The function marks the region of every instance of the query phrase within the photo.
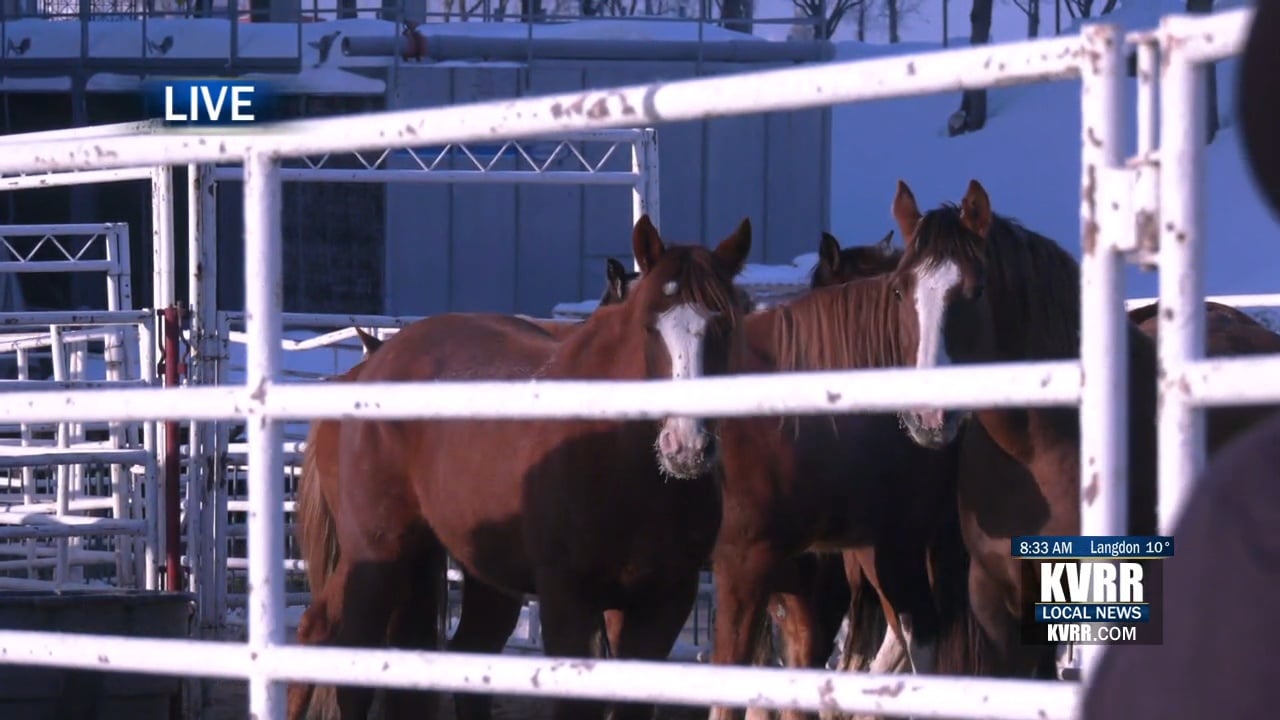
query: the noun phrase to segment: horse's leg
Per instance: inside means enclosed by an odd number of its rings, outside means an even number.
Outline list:
[[[902,635],[914,675],[933,673],[936,666],[937,644],[940,631],[940,623],[928,577],[926,543],[910,542],[882,544],[875,553],[875,567],[881,594],[886,600],[885,605],[896,608]]]
[[[1014,619],[1008,610],[1005,599],[1006,594],[1000,583],[988,573],[982,563],[974,561],[970,563],[968,587],[971,611],[981,631],[985,635],[994,654],[991,670],[994,676],[1004,676],[1011,673],[1015,645],[1018,641]]]
[[[867,672],[886,635],[897,638],[891,632],[881,605],[881,599],[877,591],[864,573],[858,551],[848,550],[843,553],[847,585],[850,592],[848,610],[848,630],[840,662],[837,669],[843,672]]]
[[[669,657],[676,642],[693,609],[698,591],[699,577],[695,572],[685,582],[671,585],[637,601],[633,599],[625,609],[610,614],[615,620],[616,631],[610,642],[613,656],[619,659],[662,661]],[[635,703],[616,703],[613,709],[612,720],[647,720],[653,716],[656,708],[653,704]]]
[[[868,547],[849,551],[856,560],[860,576],[874,593],[879,602],[880,611],[885,621],[885,630],[878,647],[867,666],[869,672],[880,674],[897,672],[907,660],[905,649],[905,633],[899,609],[890,601],[890,597],[885,593],[880,576],[880,566],[879,557],[874,548]],[[874,642],[875,636],[868,633],[863,635],[864,643]],[[848,563],[856,562],[851,559]]]
[[[829,656],[830,645],[819,642],[818,635],[822,624],[819,620],[813,597],[810,593],[786,592],[773,593],[771,600],[771,613],[773,621],[779,629],[783,640],[782,659],[787,668],[818,668],[825,664],[825,657],[820,657],[819,649],[826,648]],[[799,710],[783,710],[780,714],[781,720],[803,720],[816,716]]]
[[[432,535],[425,540],[409,575],[409,590],[394,613],[388,629],[387,644],[392,647],[407,649],[438,650],[442,648],[447,622],[448,603],[447,584],[447,553]],[[386,720],[414,720],[435,718],[439,712],[439,692],[387,689],[384,698]]]
[[[881,611],[885,620],[885,627],[879,648],[871,659],[867,671],[877,674],[889,674],[899,672],[909,667],[909,656],[906,650],[905,634],[901,616],[882,588],[878,569],[877,554],[873,548],[863,548],[852,552],[857,558],[857,563],[860,567],[860,575],[877,594]],[[866,714],[851,714],[851,720],[890,720],[890,718]],[[872,639],[864,634],[864,642]]]
[[[713,664],[726,665],[749,665],[760,638],[760,630],[767,626],[764,615],[769,593],[769,581],[779,565],[778,553],[767,542],[757,542],[745,548],[720,546],[713,561],[717,615],[714,628]],[[742,711],[734,708],[718,706],[710,709],[709,720],[732,720],[743,717]]]
[[[784,666],[799,668],[824,668],[833,652],[837,633],[850,605],[851,596],[841,555],[808,553],[789,563],[794,574],[786,573],[775,582],[775,592],[770,596],[769,615],[778,628],[784,643],[782,658]]]
[[[448,645],[449,651],[500,654],[518,623],[523,605],[522,598],[505,593],[486,584],[464,571],[462,590],[462,611],[458,627]],[[493,695],[458,693],[453,696],[457,720],[488,720],[492,715]]]
[[[342,618],[334,644],[344,647],[378,647],[386,644],[388,625],[397,606],[409,600],[403,580],[418,569],[400,562],[382,561],[350,557],[351,567],[344,592]],[[366,718],[373,703],[375,692],[373,688],[358,686],[337,686],[336,693],[339,712],[342,719]]]
[[[538,573],[537,584],[544,653],[547,657],[590,658],[596,641],[594,636],[600,631],[603,609],[583,595],[581,579],[567,576],[552,569],[545,569]],[[557,699],[552,702],[552,720],[601,720],[607,704],[594,701],[580,701]]]

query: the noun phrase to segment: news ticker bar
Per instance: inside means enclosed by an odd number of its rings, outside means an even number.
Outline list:
[[[1027,559],[1166,559],[1174,556],[1174,538],[1170,536],[1016,536],[1011,539],[1011,557]]]

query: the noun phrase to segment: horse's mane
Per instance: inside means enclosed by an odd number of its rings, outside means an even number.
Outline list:
[[[828,370],[894,366],[901,362],[900,349],[902,345],[894,298],[887,275],[853,281],[841,285],[819,288],[760,314],[775,314],[773,346],[779,371]]]
[[[1013,218],[994,214],[985,244],[962,225],[960,208],[956,204],[945,203],[922,216],[914,238],[911,255],[920,256],[923,262],[935,265],[949,259],[961,264],[985,262],[987,291],[994,318],[996,341],[1003,353],[1029,360],[1057,359],[1078,356],[1080,319],[1079,266],[1076,260],[1054,241],[1025,227]]]

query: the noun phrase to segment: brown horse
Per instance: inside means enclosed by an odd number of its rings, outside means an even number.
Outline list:
[[[713,421],[672,417],[662,423],[591,421],[443,421],[417,422],[341,421],[336,465],[302,481],[303,490],[332,481],[342,513],[330,513],[339,551],[321,599],[340,646],[380,644],[390,610],[407,591],[396,582],[442,566],[446,549],[464,567],[464,607],[472,605],[477,591],[510,617],[506,629],[482,628],[482,639],[467,630],[466,612],[449,648],[497,653],[514,627],[524,593],[539,595],[545,649],[552,656],[587,656],[603,611],[625,618],[612,652],[620,657],[665,658],[691,609],[700,564],[709,551],[719,520],[719,491],[707,475],[716,457]],[[686,377],[723,372],[738,349],[737,328],[742,312],[731,284],[750,248],[750,228],[745,222],[713,252],[700,247],[665,246],[646,217],[637,225],[632,244],[642,275],[624,302],[599,309],[564,341],[558,343],[537,327],[516,317],[448,315],[419,321],[393,336],[361,366],[359,382],[459,377],[623,378]],[[339,688],[338,701],[344,717],[363,717],[371,696],[367,689]],[[411,635],[419,640],[434,633],[439,608],[423,608]],[[598,708],[557,701],[556,717],[588,716]],[[310,443],[307,450],[323,458],[324,449]],[[497,647],[468,647],[481,639]],[[327,565],[331,552],[313,560]]]
[[[854,246],[842,249],[837,238],[826,232],[822,232],[817,261],[810,278],[810,288],[816,288],[837,285],[859,279],[874,277],[892,272],[897,266],[903,252],[892,247],[894,231],[890,230],[881,240],[872,245]]]
[[[1051,240],[993,212],[988,195],[977,181],[972,181],[960,206],[946,204],[922,214],[909,188],[900,181],[892,210],[907,247],[896,273],[913,270],[925,278],[916,288],[916,304],[925,309],[917,367],[930,367],[953,363],[1061,359],[1079,357],[1079,264]],[[1053,649],[1024,646],[1019,639],[1021,577],[1018,562],[1009,556],[1012,535],[1074,535],[1080,531],[1080,450],[1078,410],[1071,408],[1020,408],[974,410],[961,439],[957,488],[961,527],[969,554],[969,601],[990,656],[973,672],[1000,675],[1026,675],[1052,672]],[[1153,341],[1130,322],[1128,335],[1129,445],[1129,533],[1155,534],[1155,356]],[[949,437],[960,417],[931,410],[901,413],[909,434],[922,445],[933,448]],[[953,344],[951,332],[957,323],[985,329],[968,341]]]
[[[304,532],[299,533],[299,541],[314,546],[309,555],[320,558],[327,551],[323,544],[332,541],[332,530],[324,528],[324,511],[332,512],[337,498],[329,497],[321,501],[319,493],[301,493],[299,512],[308,518]],[[310,685],[291,685],[289,718],[299,718],[308,709],[322,715],[334,708],[336,700],[330,688],[316,688]],[[304,612],[298,627],[298,640],[305,644],[314,644],[332,637],[334,630],[326,625],[326,612],[322,602],[314,602]],[[625,298],[629,283],[639,277],[637,272],[627,272],[620,261],[607,257],[606,286],[600,301],[601,306],[617,304]],[[562,340],[583,324],[579,321],[568,322],[526,318],[533,324],[541,328],[556,340]],[[317,599],[323,598],[321,590],[329,574],[322,564],[308,565],[309,586]],[[488,619],[481,615],[491,609],[475,599],[461,611],[468,617],[468,627],[483,627]],[[362,345],[364,360],[378,350],[385,341],[359,327],[353,327]],[[402,647],[415,640],[399,633],[392,622],[388,629],[387,641],[390,645]],[[321,421],[312,426],[312,437],[336,432],[337,424],[330,421]],[[364,362],[362,361],[341,375],[328,379],[332,381],[355,381]],[[425,598],[410,597],[403,606],[408,609],[430,601]],[[445,588],[437,587],[431,590],[441,594]],[[329,441],[321,444],[332,448],[333,442]],[[500,614],[498,623],[505,622],[504,615]],[[316,462],[315,456],[307,456],[311,462]],[[332,560],[336,561],[336,548],[334,548]],[[399,698],[393,694],[393,704]]]
[[[1280,336],[1239,309],[1214,302],[1206,302],[1205,316],[1206,356],[1215,357],[1280,353]],[[1244,405],[1240,406],[1215,406],[1206,410],[1206,447],[1214,451],[1280,409],[1273,405]],[[1158,302],[1129,310],[1129,318],[1154,340],[1158,332]]]
[[[1206,302],[1206,351],[1209,356],[1280,353],[1280,336],[1239,310],[1219,303]],[[861,591],[855,590],[850,612],[850,632],[843,654],[842,669],[866,669],[867,662],[858,662],[876,647],[879,637],[885,637],[878,604],[865,602],[868,596],[874,597],[874,590],[864,583]],[[872,263],[863,263],[866,274],[848,270],[854,265],[845,258],[881,257],[890,259],[883,242],[874,246],[855,246],[841,250],[836,239],[826,236],[820,254],[820,262],[827,265],[827,272],[815,271],[813,286],[820,287],[887,272],[893,268],[877,271]],[[1212,407],[1208,412],[1208,448],[1215,450],[1274,411],[1275,407]],[[1131,322],[1154,340],[1156,336],[1158,304],[1154,303],[1133,309],[1128,314]],[[845,590],[837,580],[829,580],[815,589],[818,599],[837,597]],[[960,660],[956,671],[965,672],[973,670],[967,656]],[[856,589],[856,561],[849,571],[850,582]],[[865,637],[858,630],[869,626],[873,632]],[[899,251],[891,256],[894,267],[902,255]],[[848,273],[844,276],[830,270],[841,267]],[[887,644],[893,637],[886,637]]]
[[[770,615],[778,626],[784,647],[791,646],[797,638],[814,637],[814,660],[831,652],[841,617],[847,618],[848,625],[837,668],[846,671],[872,669],[872,657],[880,657],[874,671],[888,672],[901,667],[906,658],[893,633],[889,632],[879,593],[867,578],[856,552],[847,551],[841,554],[825,553],[808,554],[797,563],[797,584],[813,604],[814,611],[811,617],[789,612],[787,595],[775,595],[770,602]],[[892,247],[894,231],[890,231],[876,243],[842,248],[838,239],[828,232],[821,233],[817,262],[810,275],[810,289],[834,286],[891,273],[897,266],[903,251]],[[954,580],[967,570],[967,556],[956,534],[955,517],[950,516],[947,524],[951,532],[940,535],[929,548],[931,580],[937,600],[951,626],[964,610],[964,588],[956,588]],[[952,665],[945,655],[939,659],[944,672]],[[956,559],[939,567],[939,557]]]

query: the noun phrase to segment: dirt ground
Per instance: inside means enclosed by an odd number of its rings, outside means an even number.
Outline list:
[[[247,682],[239,681],[210,681],[205,685],[209,694],[204,720],[248,720]],[[542,720],[550,717],[548,703],[544,700],[514,697],[497,699],[494,704],[494,720]],[[658,720],[700,720],[707,716],[707,708],[662,708],[657,715]],[[446,698],[440,720],[452,720],[453,716],[451,701]]]

